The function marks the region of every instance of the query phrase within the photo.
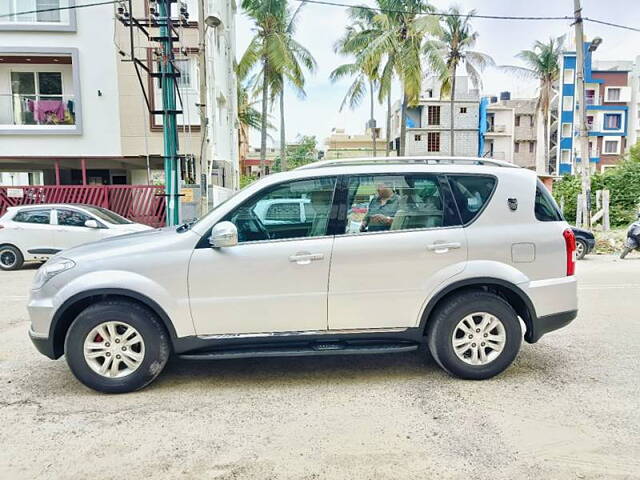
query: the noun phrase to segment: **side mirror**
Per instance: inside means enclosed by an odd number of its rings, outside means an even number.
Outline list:
[[[212,229],[209,239],[210,246],[214,248],[231,247],[238,244],[238,232],[236,227],[232,222],[224,221],[215,225]]]
[[[90,228],[99,228],[99,226],[96,220],[90,219],[85,221],[84,226]]]

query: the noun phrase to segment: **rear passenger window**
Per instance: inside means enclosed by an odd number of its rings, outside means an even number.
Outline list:
[[[495,177],[476,175],[448,175],[453,192],[463,223],[466,224],[474,220],[479,214],[489,200],[496,186],[496,181]]]
[[[449,193],[442,190],[437,176],[425,174],[413,174],[409,175],[386,175],[354,176],[349,179],[348,190],[348,208],[345,232],[349,234],[360,233],[446,227],[456,225],[460,223]]]
[[[38,210],[31,210],[21,211],[16,214],[13,219],[14,222],[24,223],[41,224],[50,224],[50,210],[46,209],[40,209]]]
[[[535,215],[537,220],[542,221],[563,221],[564,219],[556,202],[546,187],[539,181],[536,189],[535,206]]]

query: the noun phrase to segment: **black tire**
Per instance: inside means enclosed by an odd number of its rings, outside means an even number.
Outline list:
[[[580,239],[576,239],[576,258],[577,260],[581,260],[585,257],[587,253],[588,247],[585,241]]]
[[[88,387],[100,392],[109,393],[123,393],[135,391],[141,389],[153,381],[163,370],[168,360],[170,353],[169,335],[154,313],[137,303],[120,300],[98,302],[84,309],[72,323],[66,335],[65,342],[65,352],[67,362],[72,372],[78,380]],[[98,373],[91,368],[85,359],[84,352],[84,343],[87,336],[96,327],[107,321],[115,321],[129,325],[138,331],[144,342],[144,356],[139,366],[125,377],[108,378]]]
[[[24,260],[23,256],[19,249],[11,245],[4,245],[0,247],[0,269],[7,271],[15,270],[19,269],[23,266]]]
[[[620,255],[620,259],[624,259],[627,255],[632,249],[633,248],[628,247],[624,247],[624,248]]]
[[[442,368],[449,373],[460,378],[478,380],[490,378],[504,371],[513,361],[517,355],[522,341],[522,329],[517,315],[511,306],[502,298],[494,294],[481,291],[470,291],[453,296],[443,305],[438,307],[429,321],[427,332],[428,347],[433,357]],[[506,341],[502,350],[495,359],[484,365],[472,365],[460,359],[455,353],[452,341],[456,327],[463,318],[477,312],[485,312],[498,318],[503,323]]]

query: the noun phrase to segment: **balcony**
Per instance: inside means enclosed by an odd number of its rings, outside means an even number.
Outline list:
[[[487,129],[487,133],[503,134],[507,134],[507,129],[506,125],[502,125],[490,124]]]
[[[54,31],[76,31],[76,23],[75,10],[67,8],[74,6],[76,0],[2,0],[0,3],[0,30]],[[37,10],[43,10],[39,12],[34,12]],[[21,13],[23,12],[31,12],[33,13]]]
[[[76,104],[74,96],[66,95],[40,95],[0,94],[0,128],[11,130],[12,128],[21,129],[44,126],[63,129],[69,126],[75,126],[76,122],[75,108]]]

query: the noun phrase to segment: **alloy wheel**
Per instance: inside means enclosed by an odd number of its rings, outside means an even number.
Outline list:
[[[495,316],[486,312],[478,312],[466,316],[461,320],[454,329],[452,337],[452,343],[456,356],[461,360],[470,365],[485,365],[490,363],[496,359],[504,349],[506,342],[506,331],[503,323]]]
[[[15,266],[17,262],[17,257],[14,251],[8,249],[0,250],[0,263],[3,268],[9,269]]]
[[[86,363],[92,370],[102,376],[109,378],[119,378],[129,375],[139,368],[144,359],[145,351],[144,340],[138,331],[126,323],[115,321],[109,321],[101,324],[92,329],[85,339],[83,351]]]

